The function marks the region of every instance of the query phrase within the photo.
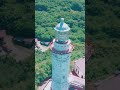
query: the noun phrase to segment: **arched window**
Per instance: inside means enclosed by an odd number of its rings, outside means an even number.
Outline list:
[[[76,71],[77,73],[77,68]]]
[[[83,78],[83,75],[80,77]]]

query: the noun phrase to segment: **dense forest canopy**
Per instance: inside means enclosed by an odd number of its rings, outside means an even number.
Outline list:
[[[12,35],[14,36],[29,37],[34,37],[34,29],[35,31],[34,22],[34,17],[35,19],[34,12],[34,0],[0,0],[0,29],[4,29],[7,30],[7,33]]]
[[[91,37],[93,42],[95,54],[91,58],[89,63],[87,64],[86,65],[86,81],[90,81],[95,82],[99,80],[104,79],[109,76],[113,74],[116,70],[120,70],[120,64],[119,66],[120,60],[119,61],[120,49],[120,32],[119,28],[120,18],[120,13],[119,5],[120,1],[118,0],[112,1],[114,0],[91,0],[93,1],[86,0],[86,34],[86,39],[88,35],[90,37]],[[86,89],[89,90],[89,88]]]
[[[26,61],[20,62],[16,62],[16,61],[13,57],[9,56],[5,56],[7,55],[3,56],[0,56],[0,78],[1,76],[0,81],[0,89],[3,90],[17,90],[15,89],[20,90],[34,90],[34,71],[33,73],[34,69],[34,57],[30,57],[25,60]]]
[[[34,0],[0,0],[0,30],[6,30],[7,32],[7,34],[9,34],[13,36],[28,37],[34,37],[34,4]],[[1,53],[0,51],[0,90],[34,90],[34,78],[35,80],[34,71],[34,56],[29,57],[21,62],[17,62],[11,54],[9,56],[6,52],[5,55],[3,55],[1,54],[4,54],[4,51]],[[3,45],[0,45],[0,50],[2,46]],[[4,41],[7,42],[9,41]]]
[[[72,34],[70,38],[75,42],[84,42],[85,36],[84,37],[85,29],[85,7],[84,3],[85,4],[84,0],[83,1],[77,0],[50,0],[46,1],[40,0],[36,0],[35,11],[35,32],[36,30],[35,34],[37,38],[38,37],[40,40],[47,41],[51,41],[54,37],[55,35],[54,30],[53,28],[57,25],[55,24],[59,23],[59,19],[62,17],[65,18],[65,22],[70,26],[71,30],[71,34]]]

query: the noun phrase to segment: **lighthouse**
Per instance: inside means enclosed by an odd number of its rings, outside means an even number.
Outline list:
[[[67,90],[69,89],[69,85],[68,80],[70,69],[70,59],[71,53],[73,49],[73,45],[72,45],[70,40],[69,38],[70,32],[69,34],[70,28],[64,21],[64,18],[61,18],[60,21],[61,22],[57,25],[56,26],[54,29],[55,29],[55,38],[52,43],[51,45],[52,55],[52,88],[50,89],[55,90]]]

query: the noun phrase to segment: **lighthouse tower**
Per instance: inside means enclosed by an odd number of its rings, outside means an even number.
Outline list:
[[[55,28],[54,27],[56,36],[55,39],[53,41],[52,45],[51,43],[52,57],[52,90],[68,90],[69,86],[68,79],[69,75],[70,63],[70,59],[71,53],[73,49],[73,45],[72,47],[71,42],[69,39],[69,31],[70,29],[68,25],[64,22],[64,18],[61,18],[60,22]]]

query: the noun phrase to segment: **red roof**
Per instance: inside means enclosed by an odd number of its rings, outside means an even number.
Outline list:
[[[83,72],[85,73],[85,58],[84,57],[77,60],[74,61],[76,66]]]

